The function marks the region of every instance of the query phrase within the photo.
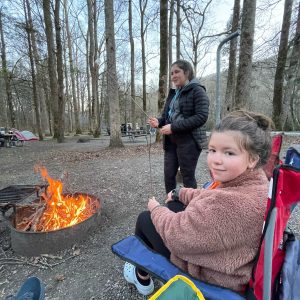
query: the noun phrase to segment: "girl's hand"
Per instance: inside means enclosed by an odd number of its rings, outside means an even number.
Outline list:
[[[168,135],[172,134],[171,125],[172,124],[168,124],[164,126],[163,126],[160,131],[162,133],[160,134]]]
[[[157,128],[159,124],[158,119],[153,117],[150,117],[148,121],[151,127],[153,128]]]
[[[165,203],[167,203],[171,201],[173,201],[172,196],[172,191],[170,191],[167,195],[167,197],[165,201]]]
[[[155,198],[156,197],[153,197],[149,199],[148,204],[148,208],[150,212],[156,207],[161,205],[160,204]]]

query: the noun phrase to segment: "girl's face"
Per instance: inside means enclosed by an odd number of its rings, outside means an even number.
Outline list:
[[[171,71],[171,79],[174,84],[176,88],[179,88],[185,85],[185,84],[188,80],[188,74],[185,74],[184,71],[175,64],[175,65],[172,66]]]
[[[208,166],[211,172],[212,176],[216,181],[225,182],[231,181],[243,173],[248,169],[253,169],[257,163],[259,159],[255,159],[251,158],[249,154],[245,149],[241,149],[241,146],[238,141],[242,137],[240,137],[239,133],[232,131],[226,131],[224,132],[213,132],[208,145],[209,152],[207,158]]]

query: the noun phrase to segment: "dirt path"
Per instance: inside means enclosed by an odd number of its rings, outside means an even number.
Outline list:
[[[85,143],[77,143],[78,138],[68,138],[66,143],[58,144],[53,141],[27,143],[24,147],[6,148],[0,148],[0,189],[15,184],[36,184],[42,182],[40,176],[34,172],[34,165],[39,163],[45,166],[52,177],[59,178],[64,171],[68,172],[67,189],[72,192],[83,192],[93,194],[100,198],[104,204],[99,228],[84,241],[51,257],[42,256],[34,258],[26,258],[15,254],[10,247],[9,232],[5,223],[0,221],[0,300],[11,294],[15,294],[23,281],[30,276],[38,276],[45,283],[47,300],[115,299],[143,299],[130,286],[126,284],[122,276],[122,270],[123,262],[111,253],[110,247],[115,242],[129,234],[133,233],[135,222],[138,213],[145,209],[148,197],[154,194],[162,203],[164,194],[163,177],[163,153],[160,145],[156,146],[152,145],[150,149],[150,158],[154,190],[151,191],[149,168],[149,146],[145,145],[146,141],[140,137],[134,144],[124,137],[125,148],[112,151],[107,149],[110,137],[105,137]],[[199,185],[208,180],[208,171],[205,163],[206,159],[206,152],[202,151],[197,169],[197,177]],[[293,141],[288,139],[287,145]]]

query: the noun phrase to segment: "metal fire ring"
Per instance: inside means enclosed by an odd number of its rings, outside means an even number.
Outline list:
[[[36,232],[20,231],[12,226],[11,222],[8,222],[10,228],[12,249],[18,254],[24,256],[38,256],[42,254],[52,254],[64,249],[69,248],[73,245],[83,240],[88,236],[89,232],[99,226],[101,217],[102,205],[101,200],[95,196],[83,193],[80,193],[81,195],[88,196],[92,199],[99,202],[99,210],[87,219],[75,225],[52,231],[42,232]]]

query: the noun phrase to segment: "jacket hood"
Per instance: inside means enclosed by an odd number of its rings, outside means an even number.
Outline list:
[[[201,85],[199,80],[197,78],[193,78],[189,83],[182,88],[182,91],[187,91],[191,89],[196,85],[200,86],[201,87],[206,91],[206,88],[202,85]]]

